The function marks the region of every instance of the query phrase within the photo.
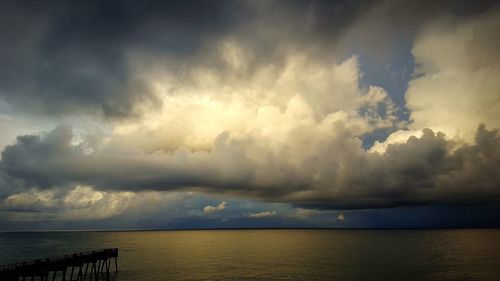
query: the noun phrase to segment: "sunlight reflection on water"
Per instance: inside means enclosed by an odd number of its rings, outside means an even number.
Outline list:
[[[120,249],[119,265],[120,271],[113,279],[117,281],[136,280],[498,280],[500,273],[500,230],[478,230],[224,230],[168,231],[106,232],[50,232],[28,233],[0,233],[0,263],[57,255],[92,249],[115,247]]]

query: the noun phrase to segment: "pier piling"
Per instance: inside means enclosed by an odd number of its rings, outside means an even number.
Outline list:
[[[115,272],[118,272],[118,265],[117,261],[118,255],[118,248],[111,248],[87,252],[74,253],[74,254],[22,262],[3,265],[0,265],[0,280],[5,281],[23,281],[34,280],[49,281],[49,275],[52,281],[60,280],[63,281],[98,281],[102,274],[105,279],[109,281],[111,260],[114,259],[115,263]],[[88,271],[90,265],[90,273]],[[83,269],[85,266],[85,272]]]

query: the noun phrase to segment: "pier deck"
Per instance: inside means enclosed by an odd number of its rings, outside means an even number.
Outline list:
[[[115,272],[118,272],[118,265],[117,261],[118,255],[118,248],[111,248],[85,252],[81,252],[68,255],[33,260],[31,261],[0,265],[0,281],[14,281],[40,280],[45,281],[54,280],[72,281],[76,280],[80,281],[91,280],[108,280],[110,275],[110,271],[112,259],[114,259]]]

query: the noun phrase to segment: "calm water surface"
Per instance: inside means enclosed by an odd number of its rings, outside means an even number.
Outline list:
[[[92,249],[115,247],[120,248],[119,265],[120,272],[112,277],[114,281],[137,280],[500,280],[500,230],[477,230],[218,230],[196,231],[87,232],[0,233],[0,263],[57,255]]]

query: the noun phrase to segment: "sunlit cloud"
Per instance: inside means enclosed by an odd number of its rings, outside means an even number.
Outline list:
[[[345,217],[344,214],[340,213],[337,217],[337,220],[341,222],[344,222],[345,221]]]
[[[429,7],[417,1],[402,5],[388,1],[375,1],[369,5],[357,3],[295,2],[283,5],[279,2],[234,1],[217,3],[209,7],[199,7],[200,21],[196,25],[175,13],[165,18],[160,13],[130,15],[130,19],[120,25],[112,22],[104,29],[87,24],[86,14],[101,14],[99,5],[90,4],[80,10],[71,5],[63,18],[49,6],[38,12],[16,4],[1,4],[0,17],[5,26],[19,26],[17,31],[1,30],[0,37],[10,44],[0,47],[0,59],[8,71],[0,71],[0,148],[0,212],[10,219],[85,220],[149,214],[168,209],[168,218],[213,219],[219,214],[227,215],[227,219],[275,217],[303,221],[325,218],[344,222],[344,210],[418,206],[500,204],[500,178],[497,174],[500,161],[500,63],[496,35],[500,26],[500,11],[493,5],[456,4],[447,1]],[[384,65],[392,80],[409,87],[399,93],[371,78],[362,70],[375,63]],[[416,69],[400,69],[388,61],[393,47],[407,53],[409,62]],[[233,204],[231,200],[252,200],[267,205],[251,210]],[[169,4],[155,3],[155,11],[170,11]],[[190,3],[181,3],[176,9],[191,10]],[[270,204],[286,204],[285,211]],[[68,32],[60,32],[58,26],[68,26]],[[192,196],[204,198],[193,204]]]
[[[479,123],[484,123],[489,127],[500,128],[498,113],[500,109],[499,96],[500,80],[492,78],[500,76],[500,62],[497,51],[499,46],[498,42],[493,39],[500,22],[500,18],[498,10],[480,18],[463,23],[447,19],[435,22],[424,29],[415,41],[412,51],[419,66],[417,70],[418,77],[411,81],[406,95],[407,107],[411,110],[412,128],[422,128],[427,127],[444,132],[451,137],[458,136],[468,141],[472,141],[476,129]]]
[[[223,211],[226,207],[227,203],[228,202],[224,201],[219,204],[220,205],[214,206],[209,206],[211,205],[206,206],[203,208],[203,212],[207,214],[216,212]]]

